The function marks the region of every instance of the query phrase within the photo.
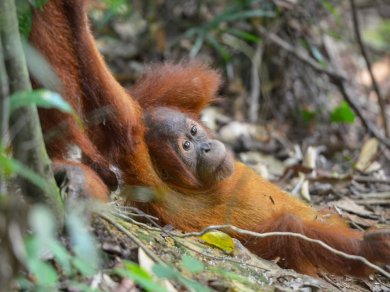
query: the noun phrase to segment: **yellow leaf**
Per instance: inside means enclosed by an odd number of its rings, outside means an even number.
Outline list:
[[[233,239],[228,235],[225,233],[221,231],[211,231],[201,236],[201,239],[207,243],[220,249],[228,253],[232,253],[235,247]]]

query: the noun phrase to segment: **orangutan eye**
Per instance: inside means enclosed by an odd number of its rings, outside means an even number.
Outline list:
[[[183,144],[183,148],[186,152],[187,151],[190,149],[191,143],[191,142],[187,140],[187,142],[186,140]]]
[[[198,127],[194,126],[192,127],[190,133],[191,131],[191,135],[195,136],[197,133],[197,128]]]

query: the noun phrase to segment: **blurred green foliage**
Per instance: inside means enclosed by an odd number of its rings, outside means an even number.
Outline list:
[[[276,13],[274,5],[259,5],[260,8],[251,7],[251,4],[263,4],[264,1],[248,0],[243,0],[241,1],[233,1],[227,5],[225,9],[220,13],[216,15],[209,21],[201,25],[191,28],[184,33],[184,37],[195,39],[194,44],[190,52],[190,57],[194,58],[199,52],[204,43],[215,49],[225,63],[230,61],[231,57],[228,46],[221,38],[222,34],[226,33],[251,44],[259,42],[261,39],[256,32],[243,30],[239,25],[240,20],[249,22],[256,18],[262,19],[275,17]],[[232,47],[229,49],[237,49],[237,46]]]
[[[171,266],[160,264],[155,264],[153,267],[153,271],[156,276],[162,279],[175,280],[179,282],[191,291],[204,292],[212,291],[209,288],[197,282],[186,277],[180,272],[178,270]],[[197,271],[193,272],[194,269],[188,267],[189,262],[196,264],[198,268],[200,267],[201,263],[197,261],[197,260],[193,258],[187,257],[184,265],[182,261],[184,269],[189,269],[188,271],[192,273],[197,273],[203,271],[203,269],[197,269]]]
[[[363,37],[364,41],[373,47],[377,49],[382,50],[389,52],[390,52],[390,20],[387,19],[382,21],[377,24],[372,28],[367,30],[363,33]]]
[[[151,274],[138,265],[132,262],[124,260],[122,264],[122,267],[116,268],[112,271],[116,274],[124,278],[128,278],[132,280],[137,284],[148,291],[165,291],[167,290],[157,283],[153,278]]]
[[[315,111],[304,109],[301,112],[301,116],[303,121],[305,124],[309,124],[314,121],[315,121],[317,114],[317,112]]]
[[[183,267],[183,268],[192,273],[198,273],[202,272],[205,268],[203,264],[204,263],[202,263],[196,259],[188,255],[185,255],[182,257],[181,264]]]
[[[350,107],[344,100],[343,102],[332,111],[330,118],[331,118],[331,122],[338,123],[348,123],[346,124],[354,123],[356,116],[355,114]]]
[[[107,9],[105,9],[103,17],[101,18],[97,24],[97,29],[102,29],[107,23],[109,21],[115,16],[124,12],[130,11],[132,6],[130,2],[126,0],[102,0],[102,4],[103,3],[106,5]]]
[[[34,105],[46,108],[53,108],[66,113],[70,113],[77,118],[71,106],[57,93],[42,89],[34,90],[22,92],[17,92],[9,97],[9,111],[12,112],[20,107]],[[50,187],[44,179],[16,160],[11,157],[7,150],[7,145],[0,145],[0,173],[3,177],[8,178],[12,177],[14,175],[18,175],[28,180],[32,183],[44,190],[50,189]]]
[[[81,279],[90,277],[97,273],[99,266],[100,257],[93,238],[89,231],[87,231],[87,224],[81,213],[81,209],[74,208],[73,210],[68,212],[68,216],[66,217],[67,229],[69,235],[71,251],[57,238],[57,228],[54,217],[50,210],[46,207],[39,205],[30,210],[29,221],[33,233],[26,238],[24,248],[22,248],[24,256],[23,260],[28,272],[33,277],[21,277],[18,282],[22,289],[51,291],[59,289],[60,278],[66,277],[67,281],[81,282]],[[81,250],[84,254],[80,253]]]
[[[23,0],[16,0],[16,4],[17,12],[18,16],[19,28],[21,35],[28,39],[31,30],[32,22],[32,8],[41,9],[42,9],[48,0],[29,0],[31,1]]]
[[[9,97],[9,104],[11,113],[18,108],[31,105],[35,105],[39,107],[50,109],[56,109],[62,112],[72,114],[74,113],[72,108],[70,104],[62,98],[60,94],[50,91],[43,89],[39,89],[35,90],[22,92],[18,92],[14,94]]]

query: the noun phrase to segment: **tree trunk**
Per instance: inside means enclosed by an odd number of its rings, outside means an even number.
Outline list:
[[[31,202],[38,203],[46,203],[52,210],[61,224],[63,220],[63,205],[53,175],[51,168],[51,164],[46,151],[37,110],[36,106],[25,106],[12,113],[10,119],[11,129],[18,129],[14,133],[10,132],[10,136],[13,137],[12,143],[14,158],[36,173],[46,180],[48,186],[43,190],[28,180],[20,178],[20,183],[23,193]],[[2,24],[1,37],[3,45],[6,70],[9,78],[9,88],[11,93],[22,91],[31,90],[31,85],[26,65],[25,57],[23,52],[21,39],[18,28],[18,23],[14,0],[0,0],[0,13]]]

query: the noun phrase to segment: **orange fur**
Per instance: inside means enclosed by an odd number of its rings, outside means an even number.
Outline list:
[[[154,184],[160,180],[153,170],[145,143],[143,138],[144,130],[142,123],[142,110],[136,101],[132,99],[122,86],[120,86],[109,71],[96,47],[93,37],[89,29],[87,17],[85,11],[85,1],[69,0],[52,0],[47,2],[43,9],[34,11],[32,31],[30,37],[30,41],[42,54],[50,64],[62,83],[56,90],[71,104],[77,113],[82,119],[84,130],[68,115],[62,114],[55,110],[41,110],[40,115],[47,140],[46,144],[51,157],[57,159],[66,159],[69,144],[77,144],[83,152],[83,162],[93,167],[108,184],[111,179],[105,179],[109,164],[117,164],[121,166],[126,182],[137,184]],[[39,87],[39,79],[34,81]]]
[[[208,104],[214,100],[220,84],[220,75],[215,71],[209,69],[204,63],[198,62],[183,62],[179,64],[165,64],[154,65],[147,68],[146,73],[134,86],[130,91],[145,111],[149,108],[158,106],[177,107],[183,112],[190,114],[199,114]]]
[[[65,195],[68,196],[67,199],[94,198],[104,202],[108,202],[108,197],[107,195],[109,192],[107,187],[101,179],[92,169],[81,163],[67,160],[68,161],[54,160],[52,164],[53,170],[56,175],[56,179]]]
[[[314,239],[319,239],[336,249],[350,254],[362,256],[378,264],[390,263],[390,231],[381,231],[375,236],[352,230],[338,218],[329,218],[323,216],[314,209],[283,191],[273,184],[264,180],[243,164],[237,162],[234,175],[208,191],[198,192],[190,189],[181,194],[172,189],[165,190],[164,196],[160,196],[158,200],[147,205],[138,205],[142,208],[158,217],[164,222],[184,231],[197,231],[210,225],[231,224],[244,229],[259,232],[265,232],[282,231],[300,233]],[[260,239],[227,231],[233,236],[241,240],[246,247],[263,258],[270,259],[280,258],[280,265],[307,274],[314,275],[322,270],[337,274],[348,274],[358,276],[366,276],[373,271],[359,261],[346,259],[323,248],[316,244],[292,237],[276,236]]]
[[[56,90],[72,105],[83,122],[83,129],[67,115],[54,110],[41,110],[40,115],[46,136],[50,136],[46,141],[50,156],[67,165],[79,167],[84,173],[86,185],[83,192],[106,201],[108,191],[100,177],[109,185],[108,164],[114,164],[122,171],[125,183],[156,187],[161,195],[155,201],[144,204],[143,208],[157,215],[164,222],[186,231],[198,230],[209,225],[229,223],[245,229],[262,232],[273,231],[290,231],[299,232],[324,241],[338,249],[351,253],[366,256],[377,263],[390,263],[389,232],[370,232],[366,234],[351,230],[336,220],[323,220],[317,211],[287,194],[274,185],[262,179],[246,166],[236,162],[235,172],[231,177],[207,190],[192,189],[182,190],[179,183],[167,186],[155,171],[144,138],[145,129],[142,119],[142,111],[155,106],[167,106],[174,107],[194,117],[214,98],[219,85],[219,75],[202,64],[187,64],[155,66],[132,90],[133,99],[113,78],[97,49],[88,26],[84,1],[70,0],[49,0],[43,10],[34,11],[31,42],[49,62],[62,83]],[[283,265],[311,275],[321,269],[336,273],[347,273],[364,276],[369,271],[359,263],[344,259],[300,239],[278,237],[256,239],[232,233],[254,252],[269,259],[281,256]],[[75,165],[66,160],[68,147],[71,143],[78,145],[82,151],[84,164]],[[41,83],[35,80],[36,87]]]
[[[148,141],[153,151],[160,151],[162,156],[169,155],[166,159],[161,158],[155,163],[161,163],[165,168],[172,169],[172,176],[181,178],[176,182],[165,178],[166,185],[164,190],[159,189],[159,195],[153,203],[138,205],[145,210],[154,214],[164,222],[186,231],[196,231],[210,225],[231,224],[244,229],[260,232],[285,231],[300,233],[312,238],[321,240],[338,250],[351,254],[363,256],[377,263],[390,263],[390,231],[381,231],[375,236],[352,230],[347,225],[339,216],[325,213],[314,209],[301,201],[291,196],[272,183],[266,181],[256,174],[251,169],[240,163],[236,162],[234,174],[229,178],[206,189],[202,186],[187,183],[191,178],[183,163],[177,163],[180,158],[176,157],[176,153],[157,145],[166,145],[160,141]],[[349,274],[359,276],[367,275],[372,271],[359,261],[345,259],[315,244],[296,238],[280,236],[262,239],[258,239],[230,232],[234,236],[242,240],[244,244],[251,250],[262,257],[269,259],[281,258],[280,265],[308,274],[315,274],[321,270],[339,274]],[[160,71],[158,66],[151,73],[152,77],[145,76],[142,80],[153,80],[153,82],[140,82],[133,94],[136,99],[140,96],[145,99],[144,104],[148,108],[160,105],[158,101],[160,88],[169,93],[169,100],[180,100],[183,89],[177,87],[185,82],[184,89],[190,90],[192,75],[186,73],[192,69],[176,66],[169,71],[163,70],[161,78],[156,77]],[[184,110],[193,118],[199,115],[199,109],[195,107],[193,111]],[[147,94],[142,94],[144,85],[145,91],[153,97],[151,105],[147,103]],[[165,80],[178,80],[181,75],[186,77],[180,83],[168,82]],[[165,99],[161,99],[161,105],[166,106]],[[150,88],[152,83],[156,91],[152,92]],[[186,188],[182,185],[192,185]],[[375,245],[380,248],[374,249]]]

